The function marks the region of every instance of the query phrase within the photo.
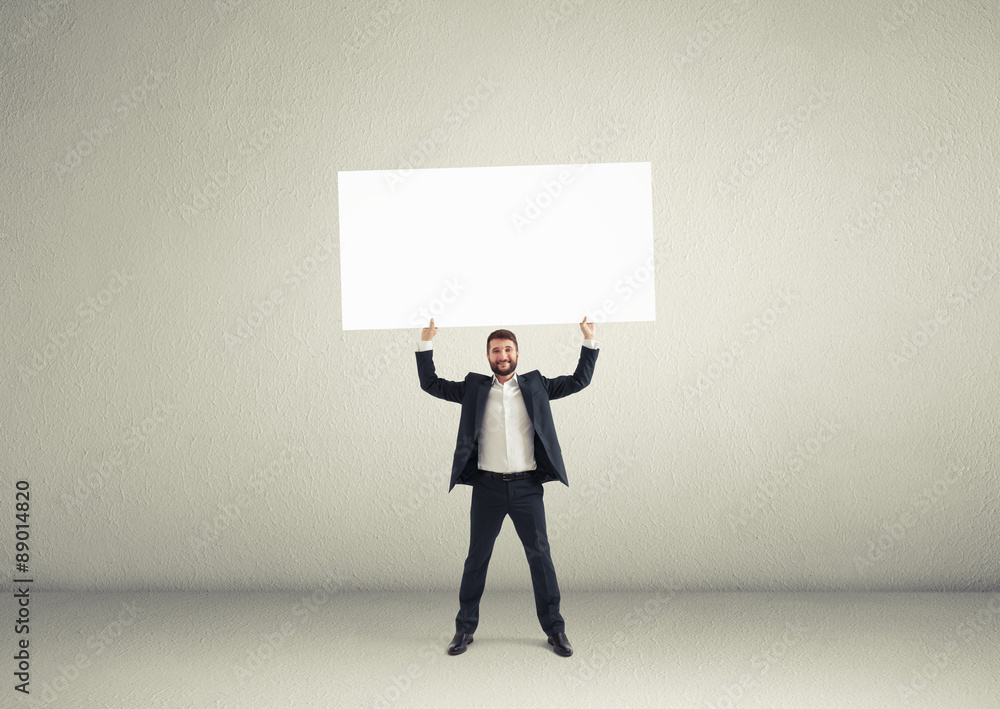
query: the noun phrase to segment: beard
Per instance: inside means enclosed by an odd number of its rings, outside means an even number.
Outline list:
[[[508,364],[502,367],[498,364],[492,364],[491,369],[496,376],[504,376],[515,371],[516,367],[516,360],[508,360]]]

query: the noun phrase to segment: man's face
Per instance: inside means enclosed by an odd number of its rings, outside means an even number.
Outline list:
[[[518,355],[514,341],[509,340],[491,340],[488,356],[492,372],[499,377],[508,375],[515,371]]]

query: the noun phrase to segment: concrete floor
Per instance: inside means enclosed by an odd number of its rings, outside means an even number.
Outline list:
[[[516,593],[486,589],[475,639],[465,654],[451,658],[444,651],[453,634],[458,592],[311,594],[307,593],[32,593],[30,608],[30,701],[12,688],[14,629],[9,619],[2,664],[2,707],[38,706],[94,709],[312,707],[675,707],[687,709],[944,707],[950,709],[1000,708],[1000,594],[678,593],[615,593],[563,592],[562,611],[574,655],[565,659],[554,654],[536,620],[530,587]],[[14,618],[12,593],[0,599],[4,619]]]

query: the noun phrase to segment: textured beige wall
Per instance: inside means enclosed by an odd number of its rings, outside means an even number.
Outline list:
[[[545,486],[553,556],[563,589],[987,589],[998,585],[998,374],[1000,282],[997,69],[1000,64],[1000,6],[995,2],[517,2],[310,3],[296,2],[16,2],[1,10],[3,163],[0,179],[0,250],[3,260],[2,499],[11,500],[15,478],[31,481],[32,569],[38,589],[355,587],[457,589],[468,540],[468,486],[445,494],[460,409],[421,392],[414,362],[418,331],[341,332],[335,172],[350,169],[652,161],[658,316],[656,323],[597,325],[602,351],[591,387],[552,405],[571,486]],[[518,327],[522,348],[520,367],[553,376],[573,371],[582,338],[577,325]],[[441,330],[434,343],[438,375],[453,379],[488,370],[483,349],[488,328]],[[520,588],[530,584],[523,551],[508,521],[496,545],[488,586]]]

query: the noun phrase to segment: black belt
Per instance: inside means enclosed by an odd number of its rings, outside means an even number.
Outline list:
[[[508,481],[524,479],[531,477],[535,474],[534,470],[530,471],[511,473],[501,473],[483,470],[479,470],[479,473],[497,480]]]

